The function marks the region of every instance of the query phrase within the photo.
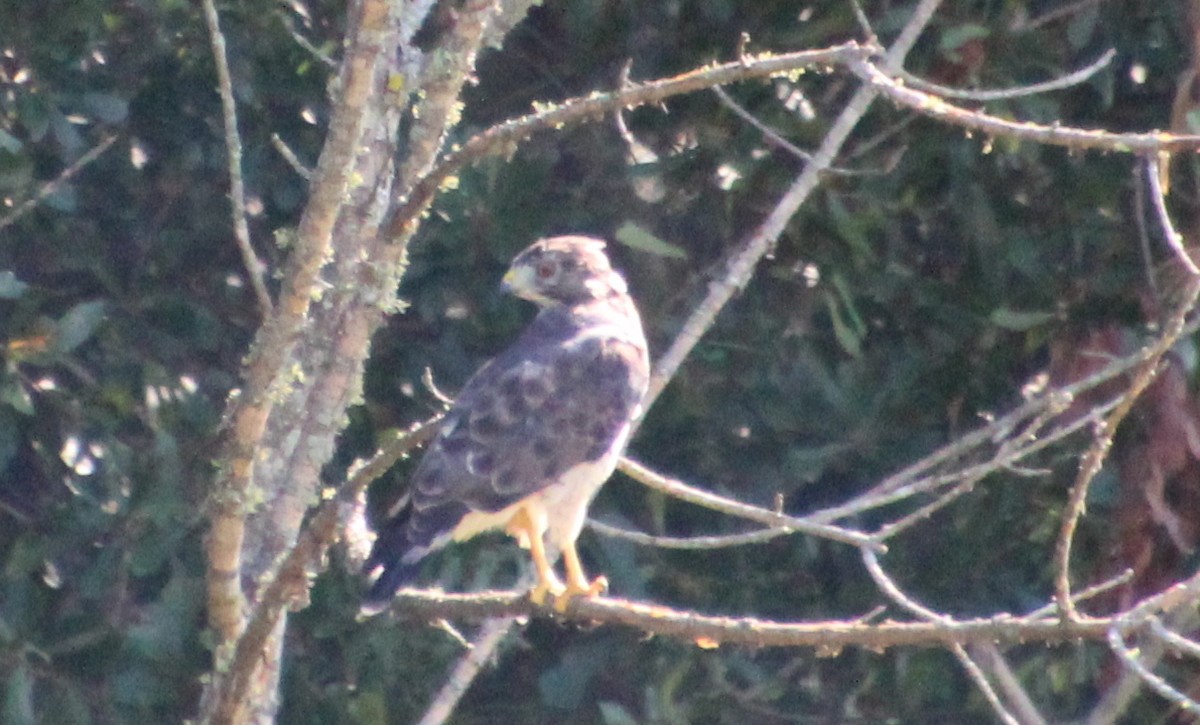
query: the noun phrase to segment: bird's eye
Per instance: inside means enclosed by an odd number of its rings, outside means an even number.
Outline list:
[[[538,264],[536,268],[536,273],[539,279],[546,280],[554,276],[556,270],[556,266],[553,262],[547,261],[543,261]]]

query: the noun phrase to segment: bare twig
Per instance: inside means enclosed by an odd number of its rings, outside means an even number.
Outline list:
[[[399,238],[429,204],[445,180],[466,166],[490,155],[510,152],[514,144],[542,130],[558,128],[563,125],[601,117],[617,109],[657,103],[673,96],[749,79],[766,77],[804,68],[822,68],[845,64],[851,60],[868,58],[874,50],[852,42],[825,49],[748,58],[692,71],[670,78],[635,84],[615,90],[572,99],[531,114],[504,122],[476,135],[442,157],[407,193],[385,226],[389,238]]]
[[[297,44],[308,52],[322,64],[328,68],[336,70],[338,66],[336,61],[318,48],[305,36],[298,29],[293,18],[288,15],[283,9],[276,10],[276,16]]]
[[[720,101],[724,105],[737,116],[760,132],[770,143],[779,147],[796,157],[806,162],[811,162],[813,158],[812,154],[796,146],[785,138],[778,132],[747,111],[730,97],[720,86],[714,86],[711,90],[715,93]]]
[[[1105,593],[1132,581],[1134,574],[1133,569],[1126,569],[1121,573],[1109,579],[1074,593],[1072,598],[1076,603],[1085,601],[1101,594]],[[1059,609],[1056,602],[1052,601],[1044,606],[1032,611],[1024,616],[1029,619],[1040,619],[1054,614]]]
[[[1158,154],[1147,154],[1144,158],[1147,178],[1151,192],[1151,201],[1163,230],[1164,236],[1170,248],[1177,259],[1193,277],[1200,276],[1200,270],[1184,247],[1182,235],[1176,230],[1166,206],[1165,194],[1161,180],[1161,169]]]
[[[516,622],[515,618],[505,617],[485,621],[471,642],[470,648],[457,662],[417,725],[440,725],[448,720],[473,680],[498,648]]]
[[[848,0],[851,8],[860,29],[863,33],[864,40],[869,43],[873,43],[877,42],[877,37],[873,28],[859,0]]]
[[[862,555],[865,566],[876,585],[889,599],[927,622],[945,624],[953,622],[950,617],[938,613],[920,604],[903,592],[900,588],[886,573],[874,552],[863,550]],[[948,646],[951,651],[1001,720],[1009,725],[1020,725],[1016,718],[1006,707],[977,663],[971,658],[963,644],[955,643]]]
[[[1151,617],[1148,622],[1150,632],[1161,640],[1172,649],[1183,654],[1196,658],[1200,658],[1200,643],[1190,639],[1166,627],[1159,617]]]
[[[1135,225],[1138,233],[1139,249],[1142,258],[1146,284],[1154,299],[1161,302],[1162,298],[1157,278],[1154,272],[1155,264],[1153,255],[1151,251],[1150,241],[1146,218],[1146,192],[1142,177],[1145,172],[1144,164],[1134,164],[1133,169],[1133,176],[1134,202],[1135,208],[1134,215]]]
[[[1115,152],[1142,154],[1154,152],[1195,150],[1200,147],[1200,136],[1175,134],[1159,131],[1135,133],[1114,133],[1093,129],[1085,129],[1007,120],[984,113],[971,111],[949,103],[942,98],[899,83],[881,68],[865,59],[851,59],[847,65],[848,69],[897,104],[911,109],[925,116],[992,136],[1028,140],[1041,144],[1077,149],[1093,149]]]
[[[46,182],[31,196],[19,204],[8,214],[0,219],[0,232],[11,225],[33,209],[47,197],[55,192],[60,186],[73,177],[82,169],[94,161],[116,142],[118,135],[106,135],[97,145],[90,149],[51,180]]]
[[[1027,692],[995,643],[976,643],[968,647],[967,651],[982,670],[991,675],[999,691],[1005,695],[1008,704],[1021,725],[1044,725],[1047,721],[1038,710]]]
[[[1154,620],[1160,612],[1166,615],[1168,626],[1174,629],[1187,630],[1194,627],[1199,617],[1194,606],[1200,594],[1200,574],[1149,598],[1123,615],[1119,625],[1125,633],[1135,631],[1141,623]],[[1109,687],[1084,720],[1089,725],[1109,725],[1119,721],[1130,703],[1143,687],[1143,681],[1137,671],[1126,668],[1119,679]],[[1142,640],[1137,648],[1138,660],[1144,668],[1152,670],[1165,653],[1165,645],[1160,639],[1152,637]]]
[[[1043,26],[1071,16],[1090,7],[1100,4],[1104,0],[1077,0],[1073,2],[1069,2],[1058,8],[1048,11],[1037,17],[1029,19],[1018,27],[1013,28],[1014,32],[1026,32],[1035,30]]]
[[[295,153],[277,133],[272,133],[270,138],[272,145],[280,155],[298,175],[306,181],[311,182],[313,175],[313,171],[304,164]]]
[[[602,535],[623,539],[642,545],[669,549],[692,550],[708,550],[763,543],[779,537],[797,533],[795,529],[784,527],[767,528],[738,534],[706,536],[680,537],[658,536],[630,530],[590,519],[587,522],[588,528]]]
[[[1126,646],[1122,634],[1116,627],[1108,632],[1108,642],[1110,647],[1124,665],[1133,672],[1154,691],[1181,710],[1193,714],[1200,713],[1200,704],[1190,698],[1185,694],[1171,685],[1163,678],[1156,674],[1140,660],[1139,655]]]
[[[810,162],[760,225],[744,242],[722,278],[710,283],[708,294],[687,319],[671,346],[654,367],[644,407],[648,409],[730,299],[749,282],[759,261],[776,243],[787,223],[818,185],[824,172],[830,167],[847,139],[878,93],[872,85],[865,85],[854,94],[832,126]],[[890,71],[899,70],[907,54],[939,5],[941,0],[921,0],[897,39],[885,55],[884,64]],[[861,55],[847,58],[851,66],[868,63]]]
[[[1007,89],[987,90],[973,90],[957,89],[933,83],[904,71],[896,75],[909,86],[943,97],[983,102],[1024,97],[1069,88],[1084,82],[1096,73],[1110,64],[1117,52],[1113,49],[1109,49],[1094,62],[1072,73],[1047,81]]]
[[[796,532],[825,538],[859,547],[881,550],[887,549],[867,535],[852,530],[787,515],[719,496],[685,484],[680,481],[666,477],[627,457],[622,457],[617,468],[642,484],[679,499],[730,515],[776,527],[783,527]]]
[[[222,105],[232,210],[232,220],[235,239],[247,274],[258,303],[261,316],[265,319],[271,312],[272,302],[264,280],[265,269],[252,247],[247,219],[244,184],[241,167],[242,159],[242,147],[240,133],[238,129],[236,103],[234,98],[225,42],[219,23],[219,17],[213,0],[203,0],[202,4],[210,38],[218,79],[218,88]]]

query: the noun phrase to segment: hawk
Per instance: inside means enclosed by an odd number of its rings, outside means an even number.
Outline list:
[[[641,407],[649,376],[648,351],[640,319],[624,279],[611,268],[601,240],[579,236],[561,236],[539,240],[516,256],[501,285],[503,289],[538,305],[539,312],[513,345],[478,370],[463,387],[413,476],[408,495],[386,512],[363,572],[376,577],[365,597],[365,607],[383,606],[400,587],[414,580],[423,557],[441,547],[492,530],[504,530],[529,550],[538,580],[529,596],[540,605],[550,594],[561,611],[574,595],[596,596],[608,586],[603,576],[588,582],[575,547],[590,502],[613,471]],[[561,551],[566,575],[565,584],[558,579],[547,555],[548,546]]]

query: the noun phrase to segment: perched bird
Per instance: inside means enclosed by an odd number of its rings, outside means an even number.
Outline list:
[[[530,596],[541,605],[550,594],[561,611],[573,596],[599,594],[608,586],[604,577],[588,582],[575,547],[590,502],[616,466],[647,388],[649,372],[648,351],[640,319],[623,278],[611,268],[601,240],[578,236],[562,236],[537,241],[517,256],[503,279],[503,289],[540,306],[536,317],[513,345],[477,371],[465,384],[413,476],[408,495],[387,512],[363,571],[376,578],[365,596],[365,608],[382,607],[400,587],[414,580],[423,557],[453,541],[463,541],[485,531],[503,530],[529,549],[538,580]],[[565,586],[555,574],[546,547],[561,551],[566,575]]]

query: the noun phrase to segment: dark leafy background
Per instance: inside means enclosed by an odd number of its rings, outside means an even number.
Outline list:
[[[0,0],[0,198],[17,205],[111,133],[116,145],[0,235],[0,562],[0,721],[12,723],[171,722],[192,714],[208,659],[201,606],[204,503],[221,411],[258,318],[228,224],[224,145],[208,38],[197,5],[173,0]],[[842,500],[1019,400],[1019,387],[1047,364],[1053,342],[1101,324],[1138,332],[1147,266],[1138,249],[1130,159],[975,137],[879,103],[831,175],[654,407],[630,450],[652,466],[731,497],[800,512]],[[355,410],[329,481],[388,429],[427,416],[437,404],[420,380],[426,366],[449,392],[514,336],[531,311],[495,288],[508,258],[536,236],[572,230],[606,236],[639,301],[655,353],[661,353],[714,276],[803,165],[706,93],[626,114],[631,132],[659,156],[657,164],[632,166],[612,119],[539,135],[511,156],[474,166],[438,201],[415,243],[401,293],[412,306],[376,338],[364,403]],[[991,715],[952,657],[940,650],[850,651],[825,659],[807,651],[703,650],[621,629],[533,623],[474,685],[456,722],[977,722]],[[550,0],[513,31],[502,50],[482,55],[458,140],[544,101],[614,86],[627,59],[635,78],[660,77],[733,56],[744,31],[753,50],[813,48],[859,36],[848,2]],[[948,2],[910,58],[910,70],[948,85],[1001,87],[1053,78],[1115,48],[1115,62],[1072,90],[988,105],[995,115],[1121,130],[1167,127],[1177,78],[1190,56],[1182,3],[1101,2],[1030,30],[1019,22],[1062,4],[1029,0]],[[275,234],[296,224],[306,185],[269,144],[275,132],[312,164],[327,114],[328,67],[292,39],[288,23],[336,57],[343,4],[309,1],[303,16],[272,1],[221,3],[239,106],[255,246],[272,267],[286,254]],[[1051,591],[1047,556],[1079,441],[1041,460],[1051,476],[994,478],[896,543],[887,563],[931,607],[961,615],[1033,608]],[[337,557],[290,629],[281,723],[412,722],[462,648],[440,628],[356,620],[358,578]],[[585,533],[584,557],[620,594],[711,612],[793,619],[856,617],[881,603],[852,549],[800,537],[711,552],[669,552]],[[730,87],[731,96],[793,143],[812,148],[857,84],[837,73]],[[1079,716],[1095,701],[1106,659],[1096,647],[1013,650],[1011,656],[1032,695],[1054,719]],[[665,499],[617,477],[593,507],[596,518],[653,533],[681,535],[743,531],[739,522]],[[463,589],[512,583],[522,555],[492,540],[451,551],[430,566],[429,581]],[[1106,470],[1080,535],[1078,580],[1104,570],[1116,481]],[[907,18],[909,3],[866,2],[878,33],[889,38]],[[1190,160],[1181,165],[1172,199],[1186,212],[1196,199]],[[1140,723],[1164,716],[1149,697],[1134,709]],[[405,485],[405,463],[378,485],[381,492]],[[666,192],[655,202],[636,193],[650,182]],[[812,116],[788,107],[801,95]]]

